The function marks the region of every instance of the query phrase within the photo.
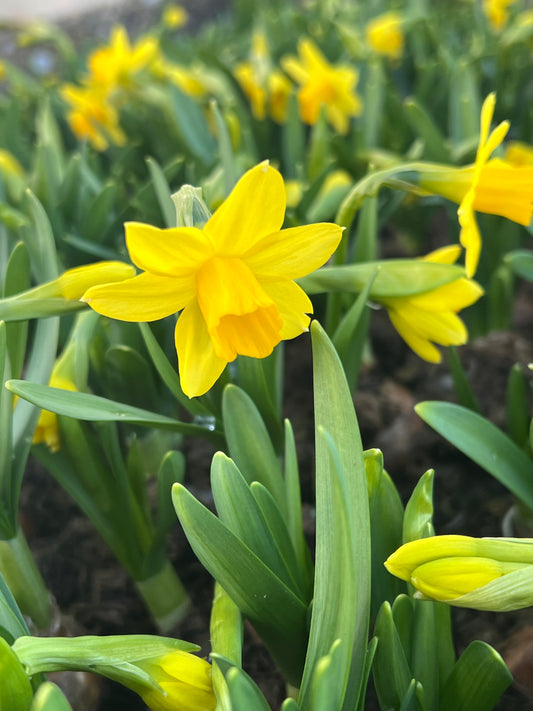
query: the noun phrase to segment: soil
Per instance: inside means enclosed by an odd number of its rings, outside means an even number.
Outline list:
[[[380,447],[384,452],[386,466],[406,502],[420,475],[429,468],[436,468],[435,499],[435,526],[438,533],[459,533],[475,535],[501,535],[502,519],[514,502],[505,488],[425,426],[412,409],[416,403],[426,399],[456,400],[447,365],[428,365],[412,354],[393,330],[385,313],[377,312],[372,319],[371,347],[374,358],[363,370],[355,400],[364,447]],[[157,633],[130,579],[84,516],[51,477],[32,461],[24,481],[21,505],[21,520],[35,557],[57,605],[50,635]],[[506,381],[510,367],[516,362],[533,363],[533,293],[530,286],[522,284],[511,329],[476,340],[459,351],[484,414],[497,424],[503,424]],[[518,682],[504,694],[497,711],[533,711],[533,611],[527,610],[503,615],[455,609],[453,613],[456,646],[459,655],[474,638],[486,641],[502,653],[515,673]],[[296,437],[302,476],[306,525],[311,542],[313,535],[313,466],[312,369],[309,337],[287,343],[285,414],[291,419]],[[170,556],[192,599],[191,614],[170,634],[200,644],[204,650],[209,650],[209,613],[214,585],[193,554],[177,524],[169,539]],[[146,707],[138,697],[118,685],[88,674],[66,673],[53,677],[66,691],[75,711],[140,711]],[[273,709],[278,708],[285,695],[284,683],[252,627],[246,627],[245,668],[262,688]],[[155,8],[144,4],[145,15],[126,9],[113,9],[104,17],[95,14],[67,21],[64,27],[80,40],[81,35],[106,36],[110,25],[119,20],[134,28],[151,21]],[[188,485],[203,502],[209,502],[208,471],[213,450],[203,442],[191,441],[186,444]],[[229,3],[194,0],[182,3],[190,11],[192,29]],[[377,711],[377,704],[370,693],[366,711]]]

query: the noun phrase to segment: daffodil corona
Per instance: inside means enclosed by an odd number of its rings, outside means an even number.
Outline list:
[[[131,259],[144,272],[131,279],[89,289],[83,298],[95,311],[111,318],[139,322],[157,320],[182,310],[174,330],[182,389],[190,398],[205,393],[219,377],[227,363],[233,361],[238,354],[259,358],[267,357],[281,340],[292,339],[307,330],[313,308],[310,299],[294,281],[324,264],[338,245],[342,231],[338,225],[325,223],[282,229],[286,202],[283,180],[279,173],[265,162],[249,170],[239,181],[229,196],[201,229],[193,227],[162,229],[139,223],[126,223],[126,242]]]

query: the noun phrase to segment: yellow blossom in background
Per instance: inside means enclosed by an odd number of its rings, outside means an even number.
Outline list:
[[[67,120],[75,136],[80,140],[88,140],[96,150],[102,151],[107,149],[110,142],[117,145],[125,145],[126,137],[119,124],[119,117],[116,108],[111,104],[105,91],[97,87],[88,86],[80,87],[70,84],[65,84],[61,89],[61,96],[70,105],[70,110],[67,114]]]
[[[263,32],[254,32],[252,39],[252,47],[248,61],[243,62],[235,67],[234,74],[244,93],[250,102],[253,116],[259,120],[263,120],[268,112],[273,119],[279,123],[283,123],[286,119],[288,99],[292,89],[291,83],[280,71],[273,68],[266,36]]]
[[[359,116],[362,110],[362,103],[355,90],[359,75],[355,68],[346,64],[331,65],[313,41],[309,39],[301,39],[298,45],[299,57],[287,56],[282,61],[283,68],[299,86],[298,99],[301,117],[305,123],[312,125],[318,121],[322,107],[324,107],[326,118],[338,133],[345,134],[348,130],[350,117]]]
[[[483,0],[483,10],[492,28],[496,31],[501,30],[507,23],[509,16],[509,12],[508,8],[514,4],[517,0]]]
[[[47,445],[52,452],[58,452],[61,446],[58,419],[55,413],[45,410],[41,410],[32,441],[33,445],[43,443]],[[56,363],[49,382],[49,386],[55,388],[70,391],[76,391],[77,389],[72,380],[59,374]]]
[[[501,123],[490,133],[490,129],[495,103],[495,94],[490,94],[482,104],[480,140],[475,163],[461,168],[448,167],[429,164],[427,168],[420,171],[419,180],[420,186],[432,193],[441,195],[459,204],[458,215],[461,228],[460,240],[466,251],[466,270],[468,276],[473,276],[477,267],[481,246],[481,239],[474,211],[478,211],[502,216],[525,226],[530,224],[533,214],[533,166],[527,165],[518,166],[506,160],[496,159],[489,160],[491,154],[503,140],[509,128],[509,123],[505,121]]]
[[[313,309],[310,299],[293,280],[313,271],[326,262],[340,241],[342,229],[335,224],[326,223],[282,229],[286,204],[285,188],[280,173],[265,162],[256,166],[243,175],[227,198],[201,229],[195,227],[162,229],[139,223],[126,223],[126,243],[132,262],[144,272],[118,284],[109,284],[89,289],[83,298],[96,312],[124,321],[154,321],[182,310],[174,330],[182,390],[190,397],[202,395],[215,383],[227,363],[233,361],[238,354],[259,358],[267,357],[281,340],[292,339],[307,330]]]
[[[300,180],[294,179],[285,181],[286,197],[286,203],[287,207],[292,208],[297,207],[301,200],[304,192],[304,183]]]
[[[404,45],[404,35],[402,29],[402,22],[401,17],[398,13],[391,11],[378,16],[368,23],[365,30],[366,40],[371,49],[378,54],[388,57],[395,60],[400,59],[403,53]]]
[[[216,705],[216,698],[212,687],[211,676],[211,666],[207,661],[185,651],[175,650],[163,656],[135,661],[136,665],[148,673],[159,684],[160,689],[137,690],[151,711],[212,711]]]
[[[414,352],[426,361],[437,363],[441,361],[441,354],[434,344],[443,346],[461,345],[467,342],[468,334],[466,327],[458,315],[458,312],[477,301],[483,293],[482,288],[475,282],[467,278],[461,277],[449,283],[426,292],[410,296],[402,296],[379,300],[387,310],[392,323],[400,335]],[[449,246],[424,256],[425,261],[449,264],[455,263],[461,251],[458,246]]]
[[[148,69],[153,61],[158,57],[159,47],[156,39],[151,37],[142,37],[132,46],[126,30],[123,26],[117,26],[112,29],[109,45],[97,49],[88,57],[88,65],[90,73],[90,82],[106,88],[111,91],[117,88],[129,88],[132,84],[134,77],[143,70]]]
[[[458,535],[442,535],[415,540],[403,545],[388,558],[385,564],[390,573],[411,583],[418,591],[417,596],[463,607],[470,607],[482,610],[507,611],[533,605],[533,539],[477,538]]]
[[[152,63],[151,73],[159,79],[168,80],[177,86],[180,90],[189,95],[195,97],[204,97],[209,91],[207,74],[198,66],[191,68],[187,68],[169,61],[160,56]]]
[[[4,149],[0,149],[0,174],[3,176],[11,176],[20,178],[24,176],[24,170],[17,159],[8,151]]]
[[[179,29],[187,24],[189,17],[187,11],[181,5],[169,5],[164,8],[162,16],[162,21],[165,26],[170,29]]]
[[[516,166],[524,166],[533,165],[533,146],[519,141],[509,141],[505,143],[503,162]]]

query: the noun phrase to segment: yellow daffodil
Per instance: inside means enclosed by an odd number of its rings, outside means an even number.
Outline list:
[[[300,86],[298,97],[301,118],[305,123],[314,125],[318,120],[323,106],[327,119],[338,133],[345,134],[348,130],[350,118],[360,115],[362,108],[362,103],[355,90],[358,79],[358,72],[354,67],[345,64],[331,65],[311,39],[301,39],[298,45],[299,58],[287,55],[282,61],[283,68]]]
[[[139,691],[144,701],[152,711],[212,711],[216,705],[216,698],[213,691],[211,679],[211,665],[206,661],[185,651],[176,650],[161,657],[152,658],[137,661],[136,665],[148,673],[152,678],[159,685],[160,689],[151,688],[145,691]]]
[[[505,145],[504,156],[503,158],[504,162],[513,166],[533,166],[533,146],[519,141],[507,141]]]
[[[0,149],[0,174],[3,176],[19,178],[24,177],[24,170],[16,158],[8,151],[4,149]]]
[[[252,39],[252,47],[249,60],[241,63],[234,69],[234,75],[250,103],[254,117],[262,121],[268,112],[273,119],[279,123],[283,123],[286,119],[288,99],[291,91],[291,83],[280,71],[273,68],[266,36],[263,32],[255,32]]]
[[[436,363],[441,361],[441,354],[434,344],[445,346],[465,344],[469,333],[457,313],[478,300],[483,293],[482,288],[475,282],[465,277],[461,277],[449,283],[426,292],[410,296],[400,296],[379,301],[387,308],[390,319],[397,331],[415,353],[425,360]],[[461,250],[458,246],[451,246],[432,252],[424,258],[426,261],[453,264],[457,259]]]
[[[380,15],[368,23],[365,30],[367,43],[374,52],[394,60],[400,59],[403,53],[404,45],[404,35],[402,29],[402,21],[400,15],[394,11],[390,11]]]
[[[45,443],[52,452],[57,452],[61,447],[59,427],[56,413],[46,410],[41,410],[32,441],[33,444]],[[74,383],[68,378],[64,377],[57,372],[57,368],[55,368],[49,382],[49,386],[55,388],[70,391],[76,391],[77,389]]]
[[[95,84],[104,87],[108,90],[119,88],[129,88],[132,84],[134,77],[143,70],[147,69],[158,56],[159,48],[156,39],[151,37],[141,37],[132,47],[126,29],[122,26],[117,26],[113,28],[108,46],[98,48],[88,57],[88,65],[90,73],[90,81]]]
[[[485,14],[488,19],[491,26],[495,31],[501,30],[507,23],[509,16],[509,12],[508,8],[516,2],[516,0],[483,0],[483,9]]]
[[[187,24],[189,17],[187,11],[181,5],[169,5],[164,8],[162,16],[162,21],[164,26],[170,29],[179,29]]]
[[[227,363],[233,361],[238,354],[259,358],[267,357],[281,340],[292,339],[307,330],[313,308],[308,296],[293,280],[314,270],[326,262],[340,241],[342,228],[329,223],[309,225],[282,230],[286,203],[285,190],[281,174],[264,162],[249,170],[239,181],[229,196],[201,229],[195,227],[162,229],[139,223],[126,223],[126,242],[131,259],[144,272],[129,280],[89,289],[83,298],[94,310],[108,317],[139,322],[160,319],[182,310],[176,325],[175,338],[182,388],[189,397],[203,394],[214,384]]]
[[[99,151],[107,150],[110,141],[116,145],[125,145],[126,137],[119,124],[119,117],[116,108],[112,105],[106,92],[98,87],[88,85],[81,87],[66,83],[61,90],[61,96],[70,105],[71,109],[67,114],[67,120],[73,132],[79,140],[88,140],[95,149]]]
[[[533,539],[474,538],[457,535],[444,535],[415,540],[403,545],[386,560],[385,566],[392,574],[411,583],[418,591],[417,596],[440,601],[453,605],[483,610],[504,611],[522,608],[533,605]]]
[[[481,126],[479,146],[474,164],[460,168],[428,165],[427,170],[420,170],[419,184],[425,189],[459,203],[458,216],[461,229],[460,240],[466,251],[466,270],[468,276],[473,276],[477,267],[481,246],[481,239],[474,211],[478,211],[502,216],[525,226],[530,224],[533,213],[533,166],[518,166],[510,162],[499,159],[489,160],[491,154],[502,141],[508,130],[510,124],[506,121],[502,122],[490,133],[490,129],[495,103],[495,94],[490,94],[483,103],[481,114]]]

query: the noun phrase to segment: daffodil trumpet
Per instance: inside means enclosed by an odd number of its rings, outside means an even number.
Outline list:
[[[403,545],[388,558],[384,565],[390,573],[411,583],[417,590],[415,595],[424,599],[436,600],[452,605],[490,611],[507,611],[519,609],[533,605],[533,539],[495,538],[476,538],[458,535],[444,535],[415,540]]]

